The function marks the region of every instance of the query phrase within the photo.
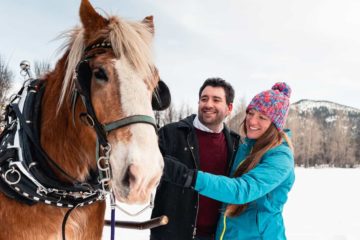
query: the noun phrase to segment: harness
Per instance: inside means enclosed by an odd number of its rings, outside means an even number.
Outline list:
[[[96,183],[96,176],[91,176],[87,182],[81,183],[76,181],[63,171],[46,153],[40,146],[39,121],[41,99],[45,85],[40,80],[32,80],[20,90],[7,107],[5,115],[6,126],[0,137],[1,141],[0,150],[0,160],[1,190],[8,196],[12,198],[31,205],[37,202],[41,202],[52,205],[70,208],[77,205],[83,205],[90,204],[95,201],[104,199],[104,195],[101,191],[100,185]],[[56,169],[71,182],[60,181],[56,176],[51,166]]]
[[[114,231],[114,209],[116,205],[112,190],[109,184],[112,179],[110,161],[111,146],[107,140],[108,132],[135,123],[144,123],[152,125],[157,130],[155,119],[146,115],[134,115],[105,124],[101,124],[98,120],[91,102],[91,95],[90,90],[92,73],[89,63],[92,56],[88,56],[78,63],[76,70],[76,82],[72,100],[73,122],[75,115],[75,106],[79,95],[86,109],[86,113],[81,113],[79,117],[84,116],[96,133],[96,151],[97,171],[91,171],[86,181],[79,182],[68,174],[50,158],[42,148],[40,142],[40,129],[41,103],[44,90],[47,82],[40,80],[28,79],[18,93],[10,101],[5,111],[5,127],[0,136],[0,191],[9,197],[25,204],[32,205],[40,202],[59,207],[70,208],[64,218],[62,229],[65,238],[65,223],[71,211],[75,208],[105,200],[106,196],[110,195],[112,211],[112,232]],[[170,104],[170,94],[166,85],[161,81],[162,86],[156,91],[166,93],[169,97],[156,105],[155,110],[161,110]],[[92,45],[85,49],[85,53],[95,48],[111,48],[111,44],[105,42]],[[63,178],[56,177],[59,173]],[[153,97],[153,108],[154,106],[154,95]]]

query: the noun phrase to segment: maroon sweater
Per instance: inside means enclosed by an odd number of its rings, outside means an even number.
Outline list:
[[[227,147],[225,137],[223,132],[219,133],[210,133],[206,132],[196,129],[197,139],[198,137],[199,148],[200,170],[218,175],[225,175],[227,167]],[[215,232],[221,206],[222,203],[212,199],[199,195],[199,205],[197,221],[197,236],[212,236]]]

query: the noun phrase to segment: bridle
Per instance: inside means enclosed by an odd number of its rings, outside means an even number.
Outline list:
[[[152,125],[157,133],[157,127],[155,119],[153,117],[146,115],[133,115],[105,124],[101,124],[98,120],[91,101],[91,92],[90,90],[92,73],[89,61],[96,55],[87,55],[87,52],[91,50],[98,49],[111,48],[111,44],[108,42],[102,42],[91,45],[85,49],[84,54],[86,57],[79,62],[76,68],[76,72],[75,87],[72,98],[72,111],[73,119],[75,116],[75,106],[79,94],[86,109],[86,113],[81,113],[80,115],[85,118],[89,125],[95,130],[97,138],[96,141],[96,158],[100,182],[101,182],[103,191],[110,192],[109,183],[112,177],[111,172],[110,160],[109,156],[111,151],[111,146],[107,139],[107,135],[112,131],[132,124],[143,123]]]
[[[133,124],[140,123],[151,124],[157,133],[157,127],[155,119],[153,117],[146,115],[133,115],[105,124],[101,124],[98,120],[93,107],[91,100],[90,81],[91,83],[91,69],[88,61],[94,56],[91,55],[80,61],[76,68],[76,83],[72,101],[72,105],[73,118],[75,114],[75,105],[77,100],[77,96],[80,95],[83,103],[86,109],[86,113],[80,115],[85,116],[90,126],[94,128],[97,136],[96,143],[96,159],[99,176],[99,181],[102,187],[102,191],[107,193],[110,195],[111,215],[111,239],[114,239],[115,217],[115,207],[116,207],[125,213],[131,215],[135,215],[139,214],[149,207],[153,208],[153,197],[151,200],[149,205],[135,214],[132,214],[126,211],[117,205],[113,192],[109,184],[112,178],[110,160],[111,145],[107,140],[107,136],[111,131]],[[110,48],[112,44],[105,42],[101,43],[95,44],[85,49],[85,55],[88,49],[105,48]]]

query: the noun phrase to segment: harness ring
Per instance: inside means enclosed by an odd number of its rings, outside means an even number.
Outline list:
[[[87,113],[81,113],[80,116],[80,120],[86,125],[91,126],[89,127],[93,127],[95,126],[95,122],[93,118]]]
[[[97,166],[101,171],[105,171],[105,172],[109,170],[109,158],[107,156],[103,156],[99,158],[97,162]],[[104,168],[102,165],[102,164],[105,166]]]
[[[20,172],[13,167],[12,169],[9,169],[5,172],[4,179],[9,185],[14,185],[20,182],[21,178],[21,176]],[[17,179],[15,181],[13,180],[8,179],[8,175],[9,173],[12,174],[14,173],[17,174]]]

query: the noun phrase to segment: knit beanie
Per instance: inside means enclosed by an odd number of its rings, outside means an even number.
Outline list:
[[[264,91],[260,93],[255,96],[247,107],[246,112],[252,109],[260,112],[270,118],[270,119],[274,124],[279,131],[282,131],[288,114],[289,106],[289,100],[291,93],[291,87],[284,82],[278,82],[270,90]]]

